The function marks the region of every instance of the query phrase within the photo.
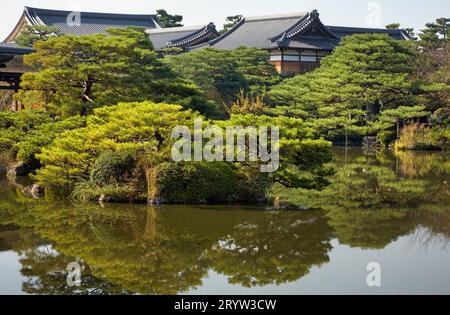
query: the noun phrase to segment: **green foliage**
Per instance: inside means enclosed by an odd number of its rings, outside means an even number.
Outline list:
[[[136,166],[136,162],[134,156],[132,152],[103,152],[95,162],[92,167],[91,176],[91,182],[98,186],[104,186],[112,184],[117,184],[125,182],[132,174]]]
[[[182,27],[183,25],[179,23],[183,21],[183,16],[179,15],[174,15],[168,14],[166,10],[162,9],[160,9],[155,12],[157,12],[157,16],[158,24],[163,28]]]
[[[260,115],[264,114],[267,109],[267,105],[264,102],[262,96],[258,95],[254,97],[250,94],[245,94],[243,90],[241,90],[236,100],[227,110],[229,114],[247,114]]]
[[[198,88],[191,82],[180,79],[158,59],[158,54],[152,50],[153,46],[143,29],[129,28],[130,29],[110,30],[111,36],[98,35],[52,37],[45,41],[37,42],[35,46],[36,52],[25,57],[25,63],[37,71],[24,74],[22,81],[22,89],[18,94],[18,99],[27,106],[38,106],[52,113],[64,115],[85,115],[91,112],[96,108],[125,101],[141,101],[148,100],[174,102],[193,109],[204,110],[206,105],[200,96]]]
[[[279,77],[274,68],[268,61],[268,53],[257,49],[243,47],[235,50],[221,50],[210,48],[199,50],[176,56],[171,56],[167,58],[167,62],[173,71],[181,75],[183,78],[191,80],[199,86],[200,86],[208,100],[214,101],[217,107],[221,107],[224,112],[223,105],[229,105],[235,101],[240,90],[253,93],[255,95],[262,94],[270,86],[278,82]]]
[[[189,111],[183,111],[180,106],[145,102],[143,103],[122,103],[118,105],[96,109],[93,115],[88,117],[86,127],[65,132],[36,155],[43,167],[37,171],[34,177],[39,183],[49,186],[67,186],[72,187],[80,183],[90,182],[76,190],[79,196],[90,184],[107,189],[116,188],[122,193],[124,186],[136,194],[143,193],[143,185],[147,184],[149,198],[154,194],[157,199],[161,193],[169,201],[175,200],[176,193],[169,195],[172,190],[176,192],[175,186],[165,185],[163,190],[159,189],[157,167],[163,163],[171,161],[171,150],[176,139],[171,138],[172,128],[183,124],[192,130],[196,115]],[[193,199],[211,201],[223,201],[234,200],[262,200],[272,182],[277,181],[291,187],[301,187],[309,189],[321,189],[327,185],[326,177],[333,173],[322,165],[331,160],[330,142],[322,140],[312,140],[312,131],[299,119],[283,117],[255,116],[249,115],[233,115],[229,121],[211,121],[207,124],[216,125],[224,130],[230,126],[280,126],[280,169],[273,174],[261,173],[260,167],[268,162],[233,163],[233,180],[240,183],[236,185],[231,179],[229,164],[213,163],[202,165],[181,164],[173,168],[175,179],[166,176],[171,182],[180,181],[185,189],[190,181],[195,181],[188,186],[194,191],[176,201],[187,202],[196,188],[200,192],[199,187],[205,187],[204,191],[209,191],[210,195],[201,194]],[[223,195],[225,189],[240,187],[236,195]],[[290,170],[293,164],[300,172],[294,175]]]
[[[414,78],[418,81],[425,87],[426,94],[421,99],[422,103],[427,106],[427,110],[434,112],[442,107],[444,109],[449,108],[450,100],[450,43],[447,43],[438,48],[432,48],[424,49],[415,62],[415,69]]]
[[[93,114],[87,118],[87,126],[64,133],[49,146],[43,149],[37,156],[44,167],[37,171],[36,179],[43,184],[60,186],[73,185],[78,182],[89,180],[92,167],[99,156],[106,151],[124,151],[143,152],[143,162],[156,165],[167,160],[170,156],[170,151],[172,142],[171,135],[172,128],[181,124],[190,124],[195,116],[191,111],[182,111],[182,106],[144,102],[142,103],[123,103],[113,106],[96,109]]]
[[[450,149],[450,128],[431,128],[426,126],[422,124],[417,124],[413,123],[408,125],[402,129],[401,135],[397,142],[396,141],[395,148],[398,150],[435,150],[437,149],[446,150]]]
[[[386,29],[393,30],[399,30],[401,26],[401,24],[399,23],[393,23],[386,25]],[[416,36],[413,28],[404,28],[403,30],[408,34],[410,38],[415,40],[416,38]]]
[[[82,127],[85,123],[85,119],[79,116],[75,116],[62,121],[55,118],[51,118],[49,114],[43,111],[27,110],[17,112],[0,112],[0,150],[9,152],[12,158],[21,162],[26,166],[28,170],[33,170],[39,167],[39,163],[35,156],[40,153],[42,148],[48,145],[57,137],[66,131]]]
[[[388,131],[382,131],[377,134],[377,142],[381,144],[383,147],[387,147],[391,144],[396,140],[396,133],[392,131],[386,130]]]
[[[400,23],[392,23],[387,25],[386,24],[386,29],[392,30],[396,30],[400,29]]]
[[[84,117],[74,116],[60,121],[54,121],[40,125],[26,133],[13,147],[13,151],[17,153],[16,158],[20,161],[27,165],[39,166],[36,159],[36,154],[40,153],[43,147],[50,145],[52,141],[66,131],[84,127],[86,120]]]
[[[307,127],[305,123],[299,119],[284,117],[255,116],[250,114],[246,115],[231,115],[230,120],[224,121],[218,121],[217,125],[225,129],[228,126],[232,127],[236,126],[240,126],[244,128],[254,126],[275,126],[279,128],[279,142],[280,164],[278,170],[274,173],[269,175],[270,180],[278,182],[286,186],[293,187],[303,187],[307,189],[321,189],[327,185],[326,177],[333,173],[331,170],[323,166],[330,161],[332,157],[331,150],[331,143],[321,139],[315,139],[314,134],[312,129]],[[260,162],[246,163],[243,165],[236,162],[236,167],[249,167],[255,169],[260,170],[260,165],[265,163],[261,161]],[[293,166],[297,167],[301,172],[296,174],[291,171]],[[250,174],[256,174],[251,171]]]
[[[437,110],[436,110],[430,118],[430,123],[432,127],[441,128],[450,128],[450,108],[441,108]]]
[[[42,125],[53,122],[52,118],[46,113],[42,111],[24,110],[25,111],[16,112],[0,111],[0,150],[4,151],[11,150],[15,144],[21,141],[28,133]]]
[[[367,125],[367,121],[373,121],[378,117],[378,113],[404,106],[415,106],[417,101],[414,95],[418,87],[409,78],[414,68],[412,62],[417,54],[405,43],[396,41],[385,35],[364,34],[345,37],[333,53],[322,60],[321,67],[314,72],[289,79],[271,89],[268,95],[275,108],[271,111],[276,114],[302,118],[321,135],[331,140],[335,140],[347,133],[351,135],[363,135],[370,134],[372,130]],[[418,108],[413,107],[412,112]]]
[[[427,23],[425,28],[420,35],[420,44],[427,48],[436,48],[441,47],[449,42],[450,38],[450,18],[438,18],[435,22],[431,23]]]
[[[322,191],[289,189],[279,186],[275,186],[272,192],[272,196],[277,196],[282,200],[309,209],[322,209],[327,212],[328,222],[333,228],[339,241],[350,246],[375,249],[383,248],[402,235],[408,234],[416,228],[415,218],[429,211],[435,205],[445,211],[450,196],[447,184],[442,184],[448,177],[448,170],[446,166],[449,157],[444,153],[436,152],[430,153],[405,151],[397,152],[395,157],[391,151],[382,151],[375,154],[367,153],[358,148],[338,149],[334,150],[334,159],[330,165],[337,170],[336,174],[330,178],[331,184]]]
[[[165,163],[158,165],[157,187],[160,193],[160,198],[169,203],[198,203],[229,202],[238,200],[238,192],[237,180],[235,172],[230,164],[225,162],[199,162],[187,163],[183,162],[181,163]]]
[[[22,47],[33,47],[37,41],[45,41],[54,36],[59,36],[62,34],[57,27],[44,25],[35,25],[31,26],[26,24],[22,29],[20,34],[16,39],[17,44]]]
[[[388,109],[381,112],[377,117],[377,121],[368,123],[373,132],[377,133],[381,131],[388,131],[397,125],[397,139],[399,136],[399,132],[400,122],[404,123],[411,119],[430,116],[430,112],[425,111],[425,106],[419,106],[421,105],[409,107],[405,106],[400,106],[394,109]]]

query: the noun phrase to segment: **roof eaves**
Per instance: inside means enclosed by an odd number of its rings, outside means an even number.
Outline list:
[[[313,10],[312,12],[308,13],[308,14],[303,21],[301,21],[292,27],[288,32],[288,38],[291,38],[301,33],[314,23],[318,23],[319,26],[322,30],[324,32],[330,37],[335,39],[339,39],[339,37],[330,30],[324,25],[320,19],[320,16],[318,10]]]
[[[34,26],[37,25],[46,25],[42,20],[37,13],[35,8],[33,8],[25,6],[24,9],[24,14],[29,23]]]
[[[166,46],[169,47],[176,47],[185,45],[195,41],[196,40],[206,35],[211,32],[215,35],[218,36],[219,34],[216,29],[215,25],[213,23],[209,23],[209,24],[195,32],[191,34],[189,34],[179,39],[173,40],[169,42]]]
[[[208,33],[208,31],[207,27],[205,27],[185,36],[181,38],[173,40],[168,42],[166,46],[169,47],[173,47],[182,46],[190,42],[192,42]]]

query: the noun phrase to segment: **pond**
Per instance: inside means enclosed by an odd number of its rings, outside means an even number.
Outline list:
[[[273,294],[450,294],[450,160],[448,154],[436,152],[404,152],[396,155],[391,152],[367,153],[358,148],[336,149],[333,164],[337,172],[332,179],[332,184],[322,192],[274,188],[272,194],[305,210],[284,210],[270,211],[261,207],[238,206],[171,206],[153,207],[125,204],[81,204],[58,200],[49,194],[38,200],[28,198],[21,193],[20,179],[15,182],[5,177],[0,178],[0,294]],[[371,282],[374,270],[377,282]]]

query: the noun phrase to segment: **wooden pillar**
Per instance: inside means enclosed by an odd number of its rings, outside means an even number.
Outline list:
[[[19,92],[20,84],[20,79],[17,79],[15,83],[14,90],[14,92],[15,94]],[[19,111],[19,102],[17,100],[13,100],[14,104],[14,109],[15,111]]]
[[[299,49],[299,64],[300,74],[303,74],[304,72],[302,68],[302,49]]]
[[[284,51],[281,47],[281,73],[283,76],[285,71],[284,60]]]
[[[298,50],[299,56],[299,63],[298,61],[299,69],[299,74],[303,73],[302,72],[301,63],[301,49]]]

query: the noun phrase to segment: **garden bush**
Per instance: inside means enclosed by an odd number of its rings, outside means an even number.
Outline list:
[[[91,182],[98,186],[103,187],[108,185],[124,183],[132,177],[136,164],[133,153],[131,151],[119,152],[113,152],[109,151],[101,154],[92,167],[91,177]]]
[[[169,162],[158,165],[157,185],[160,197],[164,202],[171,203],[195,203],[218,202],[230,202],[235,200],[238,189],[236,174],[231,165],[225,162],[196,162],[184,163],[186,162],[174,163]]]

